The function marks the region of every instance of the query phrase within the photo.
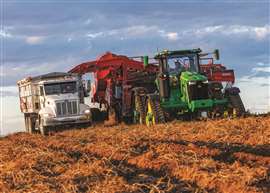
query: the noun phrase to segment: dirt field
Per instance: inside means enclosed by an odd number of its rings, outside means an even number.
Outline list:
[[[253,117],[236,120],[225,120],[189,122],[175,122],[148,128],[137,125],[129,126],[124,125],[107,127],[97,125],[87,129],[64,131],[45,137],[35,134],[18,133],[0,139],[0,192],[123,192],[182,192],[186,193],[193,192],[225,192],[229,193],[254,192],[270,192],[270,116],[266,117]]]

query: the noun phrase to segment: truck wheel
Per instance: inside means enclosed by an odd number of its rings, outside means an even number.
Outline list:
[[[27,115],[25,113],[24,117],[25,121],[25,128],[26,132],[29,132],[29,120]]]
[[[34,118],[29,117],[29,128],[28,132],[32,134],[33,132],[34,134],[35,129],[35,125],[36,119]]]
[[[33,117],[32,119],[30,115],[25,115],[25,124],[26,132],[30,133],[31,134],[34,132],[35,128],[35,120]]]
[[[42,118],[39,126],[40,133],[45,136],[46,135],[48,134],[48,128],[45,126],[44,125]]]

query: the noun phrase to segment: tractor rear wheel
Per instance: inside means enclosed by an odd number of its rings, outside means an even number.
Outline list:
[[[159,96],[156,94],[150,94],[152,95],[148,95],[147,102],[147,108],[146,121],[146,125],[148,126],[157,124],[161,123],[165,123],[165,118],[164,113],[160,105]]]
[[[240,91],[239,88],[235,87],[231,87],[233,88],[228,89],[226,94],[229,102],[229,111],[231,115],[235,117],[236,116],[240,116],[244,115],[246,111],[242,100],[239,94]]]

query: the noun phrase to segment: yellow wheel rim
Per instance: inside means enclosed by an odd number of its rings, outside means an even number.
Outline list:
[[[146,125],[149,126],[154,125],[156,124],[155,119],[151,105],[149,99],[147,103],[147,108],[146,121]]]

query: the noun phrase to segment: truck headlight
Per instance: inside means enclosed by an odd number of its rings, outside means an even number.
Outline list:
[[[189,81],[188,84],[191,85],[195,85],[197,83],[194,81]]]
[[[208,80],[203,81],[204,84],[207,84],[208,82]]]
[[[90,109],[87,109],[83,112],[86,114],[90,114]]]
[[[42,115],[45,117],[54,117],[54,115],[49,113],[46,113]]]

